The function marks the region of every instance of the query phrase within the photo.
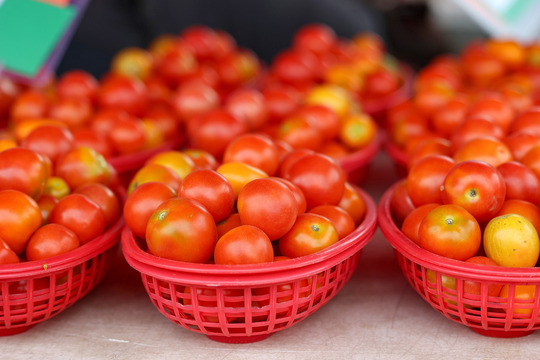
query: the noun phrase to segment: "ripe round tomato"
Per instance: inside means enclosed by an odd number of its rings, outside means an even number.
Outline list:
[[[81,128],[87,124],[92,114],[92,105],[89,99],[82,98],[60,98],[52,104],[49,113],[51,118],[58,120],[66,124],[68,128],[72,129]]]
[[[184,179],[187,175],[193,171],[195,167],[195,164],[191,158],[185,153],[181,151],[172,150],[158,153],[147,160],[146,165],[152,164],[156,164],[164,166],[176,173],[180,179]]]
[[[449,157],[441,155],[431,155],[419,160],[410,170],[408,174],[406,183],[407,193],[414,206],[418,206],[430,203],[442,203],[441,194],[440,189],[448,172],[455,165],[455,161]]]
[[[19,95],[14,101],[10,110],[10,117],[15,123],[25,119],[38,118],[44,118],[49,110],[50,102],[44,93],[38,90],[28,89]]]
[[[466,100],[456,97],[445,104],[434,113],[432,118],[431,123],[435,131],[442,136],[448,138],[465,120],[466,113],[468,108],[468,104]]]
[[[365,202],[355,189],[351,183],[346,182],[343,196],[338,204],[339,207],[344,209],[353,219],[356,227],[362,222],[365,216],[367,210]]]
[[[487,225],[484,231],[483,242],[485,252],[488,257],[492,259],[501,266],[518,267],[534,267],[536,264],[540,255],[540,243],[538,234],[532,223],[523,216],[511,213],[493,218]]]
[[[44,158],[32,150],[20,147],[15,147],[0,152],[0,190],[11,189],[20,191],[30,196],[35,199],[39,198],[45,189],[46,181],[49,175],[49,171],[43,160]]]
[[[272,179],[281,183],[285,185],[292,193],[296,201],[297,207],[297,214],[300,214],[305,212],[307,207],[306,202],[305,196],[301,189],[298,186],[287,180],[279,177],[272,177]]]
[[[524,131],[518,131],[510,134],[503,139],[503,141],[510,150],[513,156],[516,161],[521,161],[525,154],[531,149],[535,146],[540,145],[540,136],[537,136]]]
[[[319,72],[317,66],[318,63],[317,58],[312,52],[301,49],[290,48],[280,52],[273,60],[271,70],[272,74],[278,78],[282,82],[295,85],[298,84],[312,84],[317,79]]]
[[[487,95],[482,97],[472,104],[469,109],[468,114],[469,117],[486,117],[492,120],[500,126],[505,132],[509,129],[515,115],[512,107],[501,97]]]
[[[24,138],[21,142],[21,146],[42,154],[48,157],[54,164],[60,156],[69,151],[75,146],[75,140],[72,134],[68,129],[58,126],[53,126],[49,125],[47,126],[42,126],[35,129]]]
[[[340,240],[347,236],[355,230],[355,223],[353,219],[349,213],[340,207],[335,205],[322,205],[312,208],[308,213],[318,214],[330,220],[335,227],[338,233],[338,237]]]
[[[79,239],[75,233],[65,226],[58,224],[48,224],[41,227],[33,234],[28,242],[26,249],[26,256],[29,261],[32,261],[46,259],[69,252],[79,247]]]
[[[322,154],[315,153],[306,155],[294,162],[284,178],[288,180],[299,187],[304,193],[308,210],[318,205],[335,205],[339,203],[344,193],[346,178],[344,173],[340,166],[332,159]]]
[[[64,179],[68,184],[71,190],[85,183],[94,182],[101,183],[107,185],[111,184],[116,175],[115,171],[106,161],[103,156],[91,148],[85,147],[79,147],[73,149],[66,153],[57,160],[55,171],[56,175]]]
[[[452,152],[451,148],[453,144],[447,139],[435,136],[436,137],[429,137],[418,141],[407,153],[407,168],[410,169],[420,159],[430,155],[442,155],[452,157]],[[412,147],[412,140],[410,143]]]
[[[82,129],[74,130],[72,133],[74,141],[74,147],[87,147],[91,148],[104,157],[107,158],[111,157],[113,153],[112,145],[108,142],[107,136],[88,128],[89,129]]]
[[[227,98],[224,107],[234,116],[245,123],[250,131],[261,129],[268,122],[268,110],[264,96],[258,90],[247,88],[239,88],[231,93]]]
[[[407,187],[407,179],[398,183],[392,194],[390,202],[390,207],[396,224],[400,225],[407,215],[415,209],[415,206],[410,198],[408,194]]]
[[[283,122],[279,125],[278,130],[276,135],[276,139],[286,142],[295,149],[303,149],[318,150],[323,143],[324,138],[322,131],[318,128],[313,126],[308,119],[293,115],[283,120]]]
[[[339,240],[339,236],[337,230],[330,220],[318,214],[305,213],[298,215],[293,227],[279,240],[279,248],[282,255],[294,258],[315,253],[332,245]]]
[[[95,99],[99,85],[97,80],[89,73],[83,70],[77,70],[71,70],[63,74],[58,80],[56,87],[57,93],[60,98],[83,98],[91,100],[93,102]]]
[[[137,237],[144,238],[146,233],[146,227],[149,219],[156,209],[165,201],[176,196],[177,195],[175,190],[166,184],[159,182],[149,182],[137,186],[131,193],[126,200],[123,209],[123,213],[126,224]]]
[[[149,252],[154,255],[173,260],[197,263],[206,263],[212,256],[217,240],[217,232],[216,225],[211,214],[197,201],[185,198],[174,198],[165,201],[158,207],[149,219],[146,230],[146,240]]]
[[[134,118],[130,117],[119,119],[113,123],[107,135],[107,137],[113,148],[116,153],[121,155],[135,153],[144,149],[148,141],[145,129],[142,122]]]
[[[249,225],[242,225],[228,231],[221,237],[216,245],[214,252],[214,257],[216,264],[226,264],[230,265],[239,264],[250,264],[272,262],[274,255],[271,241],[268,237],[262,230],[255,226]]]
[[[218,159],[221,159],[228,144],[234,139],[247,132],[247,128],[245,124],[226,111],[218,109],[204,115],[197,119],[197,125],[193,128],[188,128],[188,135],[191,142],[191,147],[201,149],[208,152]]]
[[[218,238],[219,239],[220,238],[231,229],[238,227],[242,225],[239,214],[237,212],[230,214],[228,217],[217,224]]]
[[[284,86],[264,89],[263,93],[268,111],[268,117],[270,122],[279,122],[283,119],[291,115],[298,107],[301,101],[301,97],[297,90],[295,90],[292,86],[282,85]]]
[[[346,116],[343,120],[339,136],[340,140],[350,149],[355,150],[363,148],[372,143],[376,136],[378,131],[376,122],[368,114],[356,114],[354,115]]]
[[[235,201],[235,197],[233,188],[229,181],[224,176],[213,170],[197,170],[187,175],[183,180],[178,191],[178,196],[195,200],[202,204],[210,213],[216,223],[220,222],[230,215],[233,209]]]
[[[480,160],[488,163],[496,167],[505,162],[512,161],[513,159],[510,149],[500,140],[490,137],[478,137],[469,141],[456,150],[453,157],[456,162],[463,162],[469,160]]]
[[[505,135],[503,128],[492,120],[484,117],[475,117],[473,118],[469,117],[460,125],[457,128],[452,134],[450,138],[452,143],[452,148],[454,152],[468,142],[479,137],[491,137],[501,140]]]
[[[225,163],[219,166],[216,171],[225,177],[231,184],[235,195],[235,199],[237,198],[240,192],[246,184],[256,179],[265,178],[269,176],[262,170],[253,166],[240,162],[228,162],[230,163]]]
[[[316,104],[314,105],[302,105],[295,113],[296,116],[307,119],[310,124],[319,129],[322,134],[324,139],[329,140],[335,139],[338,135],[340,127],[340,120],[336,113],[331,109],[325,106]]]
[[[525,200],[513,199],[506,199],[501,208],[495,216],[499,216],[507,214],[515,214],[520,215],[528,219],[533,225],[538,233],[540,234],[540,208],[536,205],[530,202]]]
[[[262,170],[271,177],[277,172],[279,164],[279,156],[277,146],[270,137],[262,134],[244,134],[231,141],[225,150],[223,157],[223,163],[236,162],[241,162],[253,166]]]
[[[219,95],[214,88],[206,84],[198,82],[191,82],[189,83],[185,83],[179,86],[172,96],[171,101],[172,104],[177,116],[184,121],[206,114],[213,110],[218,108],[220,101]]]
[[[45,188],[43,192],[42,196],[46,195],[50,195],[58,199],[60,199],[69,194],[71,190],[69,186],[65,180],[59,177],[55,176],[51,176],[47,178]]]
[[[81,245],[85,244],[103,233],[106,227],[106,221],[105,216],[100,206],[84,195],[80,194],[70,194],[59,201],[51,213],[50,222],[63,225],[75,233],[78,237]]]
[[[98,183],[88,183],[80,186],[73,190],[73,193],[81,194],[84,195],[100,206],[105,216],[106,226],[110,226],[116,222],[121,215],[121,208],[119,200],[113,191],[105,185]]]
[[[240,192],[238,196],[237,207],[242,224],[256,226],[266,234],[270,240],[275,240],[279,238],[289,231],[295,222],[297,214],[297,202],[291,190],[284,184],[271,178],[263,178],[254,180],[246,184]]]
[[[121,109],[132,115],[139,116],[143,115],[148,104],[148,94],[144,83],[138,79],[119,75],[115,75],[102,80],[97,95],[97,100],[101,108],[114,108]]]
[[[217,169],[218,163],[214,156],[207,152],[203,150],[199,149],[186,149],[181,151],[190,157],[194,164],[194,170],[204,169],[213,170]]]
[[[153,69],[154,63],[153,56],[147,50],[136,47],[126,47],[115,54],[111,62],[111,71],[114,73],[129,77],[137,78],[143,80],[148,77]]]
[[[279,169],[278,173],[281,178],[286,178],[289,170],[292,165],[299,159],[306,155],[310,155],[316,153],[312,150],[306,149],[294,149],[283,156],[280,162]]]
[[[182,83],[182,81],[195,72],[198,68],[199,64],[191,49],[186,45],[175,42],[174,44],[156,58],[156,71],[170,86],[175,87]]]
[[[497,169],[503,177],[506,185],[506,199],[519,199],[529,201],[537,205],[540,205],[540,181],[536,176],[533,171],[524,165],[516,161],[511,161],[502,164],[497,167]]]
[[[148,164],[139,169],[130,182],[128,189],[128,196],[139,186],[145,183],[152,182],[160,182],[165,184],[178,191],[182,181],[176,173],[172,170],[165,166],[157,164]]]
[[[428,203],[420,206],[411,211],[405,218],[401,226],[401,231],[410,239],[419,246],[419,231],[420,225],[425,216],[432,210],[441,205],[440,204],[434,203]]]
[[[32,233],[40,227],[42,222],[41,213],[40,209],[35,200],[24,193],[16,190],[2,190],[0,193],[0,236],[15,253],[19,255],[23,253],[27,243]]]
[[[455,204],[464,208],[480,222],[484,222],[492,218],[499,210],[502,206],[505,199],[506,189],[504,179],[497,169],[489,164],[481,161],[471,160],[456,164],[448,173],[440,189],[442,199],[444,204]]]
[[[420,224],[418,232],[419,245],[423,248],[433,253],[453,259],[460,260],[465,260],[475,255],[480,247],[482,236],[480,227],[476,219],[466,210],[460,206],[452,204],[441,205],[427,213]]]
[[[308,50],[316,54],[322,54],[330,51],[337,41],[337,36],[333,29],[326,25],[321,23],[314,23],[302,26],[299,30],[296,31],[293,37],[292,42],[293,47]]]
[[[7,264],[12,264],[19,263],[20,261],[19,257],[17,255],[8,245],[3,239],[0,239],[0,265]]]
[[[535,145],[537,146],[532,147],[522,158],[520,162],[533,171],[537,177],[538,178],[540,179],[540,145]]]

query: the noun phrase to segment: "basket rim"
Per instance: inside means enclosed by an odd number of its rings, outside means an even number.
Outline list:
[[[366,216],[360,225],[350,234],[335,244],[317,253],[285,261],[243,265],[225,265],[190,263],[160,258],[145,251],[138,246],[131,230],[126,225],[122,233],[122,248],[124,256],[129,264],[136,270],[144,274],[164,279],[166,278],[177,281],[186,280],[185,278],[191,278],[201,276],[209,281],[206,285],[241,284],[239,278],[244,277],[256,278],[264,274],[273,274],[276,278],[257,281],[261,283],[274,282],[280,279],[278,274],[282,273],[290,276],[305,269],[326,265],[326,262],[333,261],[341,256],[353,256],[346,251],[352,249],[356,252],[367,244],[372,238],[377,226],[377,214],[375,202],[367,193],[360,189],[356,188],[366,203]],[[192,283],[201,283],[192,279]]]
[[[388,136],[386,136],[383,142],[382,147],[386,153],[387,153],[394,162],[394,163],[398,165],[406,168],[408,159],[406,152],[399,148],[398,146],[391,142]]]
[[[337,159],[337,161],[344,171],[351,171],[360,168],[369,164],[374,158],[378,153],[380,149],[383,142],[384,137],[382,133],[381,129],[377,128],[376,134],[373,140],[365,147],[343,157]]]
[[[118,172],[123,172],[137,169],[141,166],[152,156],[162,152],[177,149],[181,147],[185,140],[183,133],[178,133],[175,137],[153,148],[134,153],[107,158],[107,160],[112,167]]]
[[[377,209],[379,224],[382,233],[395,250],[413,262],[419,265],[432,270],[465,279],[505,283],[540,283],[540,268],[536,267],[510,267],[494,266],[474,264],[448,258],[435,254],[423,249],[408,238],[397,226],[393,220],[391,212],[390,204],[392,196],[395,190],[404,179],[402,179],[393,184],[382,196]]]
[[[371,115],[376,115],[395,105],[396,105],[410,97],[412,91],[415,75],[413,68],[400,60],[398,64],[399,71],[402,75],[403,81],[402,85],[395,91],[380,98],[366,100],[359,97],[363,111]]]
[[[30,261],[26,261],[15,264],[8,264],[0,266],[0,281],[11,280],[19,280],[23,278],[28,278],[42,276],[47,276],[54,273],[65,270],[80,264],[104,252],[119,242],[119,234],[124,225],[124,220],[122,215],[119,219],[104,232],[95,238],[83,245],[67,253],[45,259]]]

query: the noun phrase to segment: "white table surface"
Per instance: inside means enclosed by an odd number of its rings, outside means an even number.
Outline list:
[[[400,272],[391,247],[379,231],[364,249],[356,272],[340,292],[327,304],[318,311],[292,327],[276,333],[263,341],[247,344],[224,344],[210,340],[203,335],[186,330],[166,319],[152,304],[144,290],[138,273],[129,267],[120,254],[106,278],[85,298],[60,314],[20,334],[0,338],[0,359],[281,359],[503,359],[540,359],[540,331],[526,337],[510,339],[489,338],[477,334],[462,325],[450,321],[434,310],[415,293]],[[371,167],[370,178],[362,185],[377,201],[385,189],[397,179],[391,162],[384,153],[380,153]]]

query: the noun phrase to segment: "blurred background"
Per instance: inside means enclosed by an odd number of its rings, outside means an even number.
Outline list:
[[[241,47],[252,49],[263,61],[269,63],[276,54],[290,45],[292,34],[304,24],[318,22],[331,26],[339,36],[350,37],[361,32],[370,31],[379,34],[385,41],[389,52],[417,69],[425,65],[436,55],[449,52],[456,53],[471,39],[487,37],[488,33],[465,9],[476,1],[419,0],[192,0],[91,0],[75,34],[58,68],[59,74],[74,68],[84,68],[99,78],[109,67],[111,59],[116,52],[128,46],[146,47],[157,35],[165,33],[177,34],[185,27],[196,24],[202,24],[229,32]],[[509,3],[509,0],[498,0],[491,3]]]

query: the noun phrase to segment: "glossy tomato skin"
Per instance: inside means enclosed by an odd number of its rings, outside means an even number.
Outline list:
[[[56,176],[63,178],[67,182],[71,189],[73,189],[85,183],[92,182],[97,182],[107,185],[111,184],[116,175],[115,171],[106,161],[103,156],[93,149],[86,147],[77,147],[66,153],[58,159],[55,171]]]
[[[21,141],[21,146],[42,154],[48,157],[54,164],[60,156],[69,151],[75,146],[75,141],[72,133],[68,129],[58,126],[41,126],[32,131],[32,132]]]
[[[83,70],[70,70],[62,75],[59,79],[57,85],[57,93],[60,98],[85,98],[94,101],[99,85],[98,81],[89,73]]]
[[[235,195],[236,200],[240,192],[247,183],[256,179],[265,178],[269,176],[262,170],[253,166],[246,164],[242,162],[228,162],[230,163],[225,163],[219,166],[216,171],[225,177],[231,184]]]
[[[181,180],[179,176],[172,170],[163,165],[155,164],[148,164],[139,169],[132,179],[128,187],[128,196],[139,186],[145,183],[158,181],[168,185],[176,191],[177,191],[181,184]]]
[[[244,122],[250,131],[255,131],[262,128],[268,122],[268,111],[264,96],[257,89],[243,88],[239,88],[230,94],[227,98],[224,105],[227,110],[237,118]]]
[[[244,134],[231,141],[228,145],[223,156],[223,163],[234,162],[242,162],[256,167],[262,170],[270,176],[272,176],[277,172],[279,164],[279,155],[277,146],[269,136],[262,134]]]
[[[501,164],[497,168],[503,177],[506,185],[506,199],[519,199],[529,201],[537,205],[540,205],[540,181],[532,171],[524,165],[516,161],[512,161]]]
[[[217,108],[220,103],[219,95],[215,89],[208,85],[203,83],[198,82],[196,83],[186,83],[178,87],[178,89],[172,94],[171,102],[177,116],[184,122],[196,117],[201,116]]]
[[[213,170],[198,170],[189,174],[183,179],[178,192],[178,196],[195,200],[202,204],[210,213],[216,223],[222,221],[232,212],[235,201],[234,191],[231,184],[224,176]]]
[[[19,257],[17,255],[7,244],[4,240],[0,239],[0,265],[5,264],[12,264],[19,263],[20,261]]]
[[[2,190],[0,193],[0,236],[15,253],[19,255],[23,253],[31,234],[41,226],[42,219],[40,210],[36,202],[29,196],[17,190]]]
[[[156,209],[165,201],[176,196],[177,194],[173,188],[161,182],[148,182],[136,187],[126,200],[123,209],[123,213],[126,224],[137,237],[144,238],[146,233],[146,227],[149,219]]]
[[[73,250],[79,247],[79,240],[76,234],[65,226],[58,224],[47,224],[36,231],[29,240],[26,250],[26,256],[29,261],[40,260],[63,254]]]
[[[139,116],[143,115],[148,105],[148,94],[144,83],[138,79],[128,77],[120,75],[116,75],[103,79],[97,93],[97,101],[102,108],[114,108],[121,109],[132,115]]]
[[[394,218],[397,224],[400,225],[407,215],[411,213],[415,208],[415,206],[410,198],[408,194],[407,187],[407,180],[402,180],[396,187],[392,194],[390,202],[390,207]]]
[[[99,205],[84,195],[80,194],[70,194],[60,200],[53,210],[51,214],[50,222],[63,225],[75,233],[78,237],[81,245],[85,244],[101,234],[102,234],[106,227],[106,220],[103,212]]]
[[[88,183],[80,186],[73,190],[73,193],[83,194],[100,206],[105,216],[107,226],[110,226],[116,222],[121,215],[121,207],[120,202],[115,193],[111,189],[104,185],[99,183]]]
[[[297,204],[297,214],[300,214],[305,212],[307,207],[306,202],[305,196],[301,189],[298,186],[287,180],[279,177],[272,177],[273,180],[280,182],[287,186],[288,189],[292,192]]]
[[[225,233],[219,240],[214,251],[214,257],[216,264],[250,264],[272,262],[274,255],[271,241],[261,229],[251,225],[241,225]]]
[[[420,225],[425,216],[432,210],[440,205],[436,203],[431,203],[422,205],[416,208],[407,215],[403,221],[401,227],[401,231],[410,239],[414,242],[419,245],[418,230],[419,232]]]
[[[206,263],[212,256],[217,240],[217,228],[212,216],[205,207],[197,201],[185,198],[174,198],[166,201],[158,207],[149,219],[146,230],[146,240],[149,252],[157,256],[175,260],[196,263]]]
[[[43,193],[49,173],[47,166],[39,154],[32,150],[20,147],[15,147],[0,152],[0,190],[11,189],[20,191],[36,199]]]
[[[440,188],[449,170],[455,165],[455,161],[449,157],[441,155],[431,155],[419,160],[410,170],[406,182],[407,192],[412,202],[416,207],[428,203],[442,203]]]
[[[505,198],[506,192],[506,187],[504,179],[497,169],[491,165],[481,161],[471,160],[456,164],[448,173],[441,188],[441,195],[442,199],[445,204],[455,204],[464,208],[476,218],[480,222],[484,222],[492,218],[501,208]]]
[[[341,239],[353,232],[355,228],[355,223],[351,215],[346,211],[340,207],[335,205],[321,205],[311,209],[308,213],[312,213],[320,215],[330,220],[335,227],[338,233],[339,239]]]
[[[340,166],[332,159],[324,155],[315,153],[302,157],[292,164],[285,178],[299,187],[304,193],[308,210],[318,205],[333,205],[338,204],[342,197],[345,189],[346,176]]]
[[[258,227],[272,240],[278,239],[290,230],[296,219],[298,208],[297,202],[291,190],[284,184],[271,178],[263,178],[254,180],[245,185],[238,195],[237,208],[242,224],[251,225]]]
[[[315,253],[334,244],[339,240],[339,236],[337,230],[330,220],[320,215],[316,214],[305,213],[297,216],[295,223],[289,232],[282,237],[279,241],[279,248],[282,255],[292,258],[303,256]]]
[[[420,224],[418,232],[419,245],[423,248],[433,253],[453,259],[460,260],[465,260],[476,255],[481,243],[481,232],[479,224],[473,216],[466,210],[460,206],[452,204],[441,205],[427,213]]]

